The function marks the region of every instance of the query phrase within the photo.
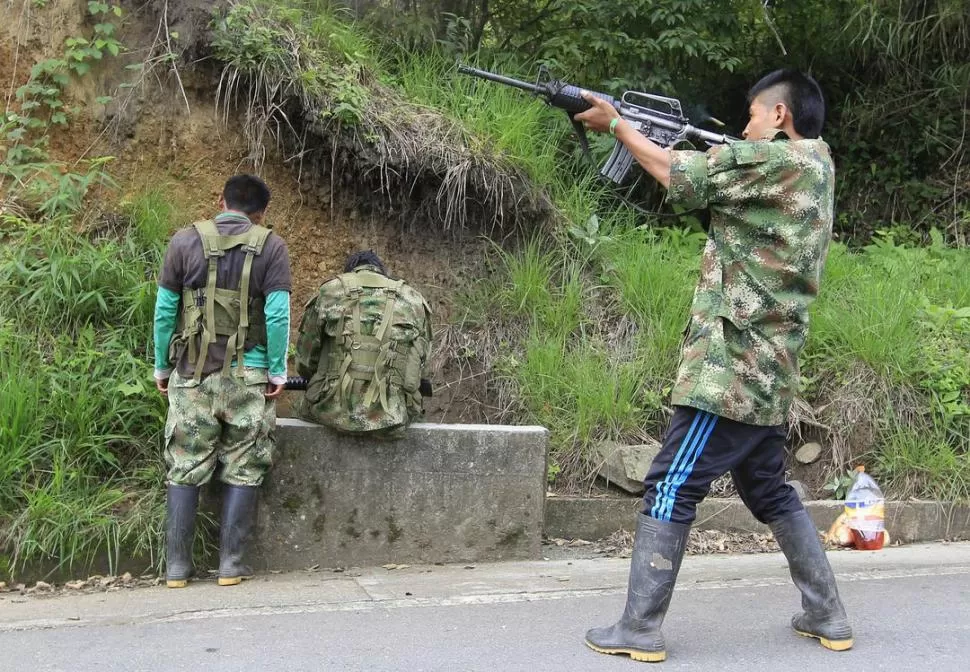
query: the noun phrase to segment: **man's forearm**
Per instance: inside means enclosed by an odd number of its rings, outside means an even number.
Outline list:
[[[275,384],[284,384],[287,372],[286,362],[289,334],[289,293],[285,291],[274,291],[267,296],[264,307],[264,311],[267,335],[267,351],[270,380]]]
[[[155,353],[154,360],[154,377],[159,380],[167,379],[171,373],[172,365],[168,358],[170,341],[175,333],[180,295],[163,287],[158,287],[155,306],[153,336]]]
[[[641,166],[662,185],[666,188],[670,182],[671,157],[669,151],[657,145],[636,130],[625,119],[620,119],[615,128],[615,135],[618,141],[622,142]]]

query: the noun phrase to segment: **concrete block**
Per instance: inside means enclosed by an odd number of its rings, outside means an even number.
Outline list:
[[[653,460],[661,449],[661,444],[655,440],[648,443],[637,445],[623,445],[612,442],[604,442],[594,447],[594,451],[600,464],[598,474],[601,478],[634,495],[641,495],[644,491],[644,485],[643,481]]]
[[[547,501],[545,532],[548,537],[595,540],[606,537],[620,528],[633,533],[636,525],[636,514],[640,509],[643,501],[639,498],[606,498],[592,499],[570,498],[551,498]],[[941,540],[970,540],[970,505],[941,502],[907,502],[891,501],[886,503],[886,525],[894,541],[911,543]],[[694,526],[698,529],[710,529],[739,532],[769,532],[768,528],[757,521],[739,499],[724,499],[708,498],[699,505]],[[818,530],[827,530],[843,510],[843,502],[832,500],[803,502]]]
[[[539,558],[545,501],[547,430],[541,427],[425,424],[412,425],[400,441],[376,441],[339,435],[323,427],[299,420],[279,419],[277,429],[278,460],[262,488],[254,562],[255,568],[288,570],[308,567],[373,566],[387,563],[456,562]]]

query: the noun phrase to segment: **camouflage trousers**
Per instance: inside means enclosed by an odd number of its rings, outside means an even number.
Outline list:
[[[263,396],[268,380],[267,369],[246,367],[243,377],[221,372],[210,374],[197,383],[191,378],[183,378],[175,371],[170,378],[168,395],[169,408],[165,429],[165,458],[168,469],[167,481],[172,484],[193,486],[203,485],[211,479],[218,461],[224,465],[219,479],[232,486],[259,486],[272,465],[275,442],[276,400],[268,400]]]

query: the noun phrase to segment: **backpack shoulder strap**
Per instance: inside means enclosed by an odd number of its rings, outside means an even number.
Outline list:
[[[222,256],[223,252],[217,249],[217,240],[219,237],[219,233],[216,227],[214,220],[203,220],[196,222],[192,225],[199,235],[202,243],[204,256],[207,260],[214,256]]]
[[[239,236],[223,237],[225,239],[235,239],[244,237],[245,241],[241,243],[245,258],[238,287],[239,309],[237,333],[229,338],[223,369],[224,373],[230,371],[232,358],[243,352],[250,324],[249,306],[250,292],[250,283],[253,261],[254,257],[260,254],[270,233],[269,229],[254,224],[246,233]],[[238,357],[236,375],[242,377],[244,373],[242,358]]]
[[[253,254],[257,256],[261,254],[268,238],[272,232],[268,228],[258,225],[253,225],[247,233],[249,240],[248,244],[253,250]]]

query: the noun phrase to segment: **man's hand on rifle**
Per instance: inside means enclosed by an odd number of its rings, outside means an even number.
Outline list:
[[[582,122],[587,129],[599,132],[608,132],[614,119],[619,119],[619,114],[612,104],[602,99],[597,97],[586,91],[582,91],[580,95],[592,106],[590,109],[575,116],[575,120]]]
[[[575,119],[585,124],[586,128],[596,131],[612,131],[618,142],[622,142],[630,152],[635,160],[664,187],[668,187],[670,183],[670,153],[636,131],[624,120],[610,103],[594,96],[585,90],[580,95],[592,106],[589,110],[577,115]]]

